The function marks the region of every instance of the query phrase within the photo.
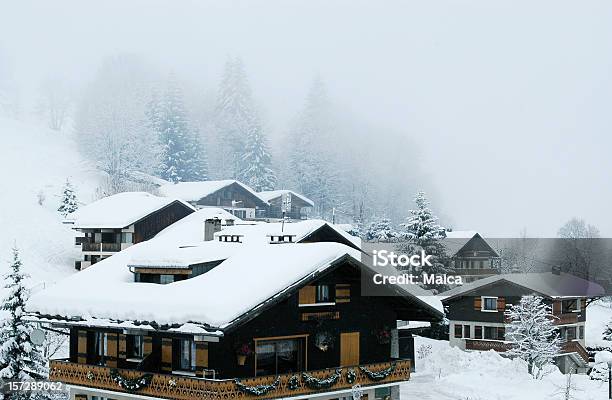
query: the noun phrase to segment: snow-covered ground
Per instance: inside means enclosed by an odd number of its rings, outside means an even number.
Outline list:
[[[401,399],[438,400],[531,400],[564,399],[567,376],[556,370],[540,380],[534,380],[527,372],[527,366],[523,361],[506,359],[493,351],[485,352],[466,352],[449,346],[447,342],[418,337],[415,340],[415,349],[418,354],[420,346],[432,346],[428,355],[420,359],[417,353],[416,368],[417,372],[413,373],[410,380],[401,386]],[[572,385],[576,388],[571,392],[573,400],[607,400],[607,383],[591,380],[585,375],[572,375]]]
[[[4,275],[7,271],[13,245],[16,244],[20,250],[25,271],[32,276],[27,285],[36,291],[74,272],[74,259],[79,254],[74,244],[74,232],[61,222],[62,218],[57,212],[62,189],[67,177],[74,184],[79,202],[88,203],[92,201],[95,190],[99,185],[100,175],[84,160],[80,157],[75,145],[69,136],[37,125],[0,117],[0,166],[2,171],[0,181],[0,267],[0,274]],[[38,193],[44,194],[45,200],[42,206],[38,204]],[[4,295],[4,289],[0,286],[0,296]]]
[[[585,330],[585,335],[587,346],[592,347],[599,347],[597,346],[607,347],[612,346],[612,342],[603,340],[602,334],[605,329],[605,326],[612,321],[612,301],[607,299],[603,299],[589,305],[587,309],[587,320]]]

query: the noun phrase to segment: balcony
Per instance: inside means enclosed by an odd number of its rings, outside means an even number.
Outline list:
[[[564,344],[562,348],[561,353],[577,353],[584,361],[584,362],[588,363],[589,361],[589,355],[586,349],[577,341],[569,341]]]
[[[119,252],[122,248],[121,243],[82,243],[82,252]]]
[[[503,341],[495,340],[473,339],[465,339],[466,345],[465,350],[476,350],[483,351],[494,350],[500,352],[504,352],[510,349],[510,345]]]
[[[555,316],[558,317],[554,319],[554,323],[557,325],[574,324],[578,322],[578,314],[576,313],[565,313],[563,314],[559,314]]]
[[[371,364],[360,367],[339,367],[340,375],[336,382],[326,389],[316,389],[309,386],[300,373],[275,376],[265,376],[241,379],[240,383],[249,387],[260,385],[275,385],[271,390],[257,396],[241,389],[233,379],[217,380],[156,373],[151,374],[150,382],[139,390],[129,391],[123,388],[111,375],[112,369],[108,367],[74,363],[62,360],[51,360],[50,365],[50,380],[63,382],[69,384],[130,394],[135,394],[175,400],[190,400],[194,399],[207,400],[252,399],[269,399],[309,395],[320,392],[338,391],[342,389],[349,390],[358,383],[363,387],[405,381],[410,378],[411,360],[401,360]],[[143,371],[115,369],[122,378],[136,381],[144,375]],[[335,368],[307,372],[312,376],[322,380],[336,374]],[[382,378],[363,372],[362,367],[374,373],[386,370],[394,366],[392,372]]]

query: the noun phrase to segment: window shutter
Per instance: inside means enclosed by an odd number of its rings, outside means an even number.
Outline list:
[[[87,331],[85,330],[79,330],[78,333],[78,339],[77,358],[77,362],[81,364],[86,364],[87,362]]]
[[[172,338],[162,338],[162,363],[161,368],[163,372],[172,372]]]
[[[117,368],[117,355],[118,333],[107,333],[107,346],[106,366],[113,368]]]
[[[350,284],[336,284],[335,293],[335,302],[338,303],[346,303],[350,302]]]
[[[143,336],[143,358],[148,356],[148,355],[152,353],[152,337],[150,336]]]
[[[505,298],[503,297],[499,297],[497,300],[497,311],[505,311]]]
[[[483,338],[482,334],[483,328],[482,330],[482,326],[475,326],[475,339],[481,339]]]
[[[124,334],[119,334],[118,351],[118,358],[121,359],[126,359],[127,355],[127,336]]]
[[[561,314],[561,301],[557,300],[555,300],[554,302],[553,300],[552,310],[553,308],[553,313],[554,315],[558,315]]]
[[[316,302],[316,287],[312,285],[309,285],[304,287],[299,290],[299,304],[315,304]]]
[[[208,342],[200,341],[195,341],[196,353],[196,375],[203,375],[203,370],[208,368]]]
[[[478,311],[480,311],[482,308],[482,301],[481,297],[475,297],[474,300],[474,309]]]

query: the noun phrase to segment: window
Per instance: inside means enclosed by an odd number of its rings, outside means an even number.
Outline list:
[[[274,340],[262,340],[256,341],[256,375],[274,375],[284,373],[291,373],[303,371],[305,366],[305,338],[299,338]]]
[[[161,274],[160,277],[160,284],[168,284],[174,282],[174,275]]]
[[[121,235],[121,242],[124,243],[133,243],[133,234],[130,232],[122,232]]]
[[[141,335],[127,335],[126,342],[127,340],[127,354],[128,358],[137,359],[142,359],[144,355],[144,337]]]
[[[497,327],[484,326],[484,339],[497,340],[498,338],[498,331]]]
[[[484,260],[480,260],[479,263],[479,267],[480,269],[484,269],[485,265],[484,267]]]
[[[580,300],[578,299],[572,299],[570,300],[563,300],[562,303],[562,313],[565,313],[576,312],[580,311]]]
[[[579,326],[579,339],[584,339],[584,326]]]
[[[576,327],[567,327],[566,330],[566,340],[568,341],[575,340],[576,338]]]
[[[179,351],[177,351],[177,356],[175,359],[175,369],[183,371],[195,371],[195,342],[191,339],[179,339],[175,341],[176,344],[175,349]]]
[[[332,292],[330,286],[331,285],[317,285],[316,290],[316,303],[324,303],[333,302]]]
[[[483,297],[482,300],[482,310],[487,311],[497,311],[497,297]]]
[[[477,339],[481,339],[482,337],[482,326],[475,326],[475,338]]]
[[[374,395],[375,399],[380,400],[386,400],[391,398],[391,388],[389,387],[385,387],[381,388],[376,388],[375,391]]]
[[[95,354],[99,356],[106,356],[108,353],[108,344],[107,337],[106,333],[99,332],[95,332]]]
[[[470,330],[470,325],[464,325],[463,328],[464,333],[463,336],[465,338],[470,338],[471,333]]]
[[[457,338],[462,338],[462,325],[456,324],[454,330],[454,337]]]

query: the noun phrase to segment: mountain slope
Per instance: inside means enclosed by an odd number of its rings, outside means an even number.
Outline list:
[[[101,175],[80,156],[72,139],[66,135],[35,125],[0,117],[0,214],[0,274],[5,275],[11,256],[11,248],[15,245],[20,249],[25,271],[32,276],[27,284],[35,291],[74,272],[74,259],[79,255],[74,243],[74,232],[67,226],[62,224],[62,216],[57,213],[63,185],[68,177],[76,189],[78,200],[83,203],[88,203],[93,200],[93,194],[101,179]],[[39,193],[45,197],[43,204],[38,204]],[[4,290],[0,287],[0,296]]]

